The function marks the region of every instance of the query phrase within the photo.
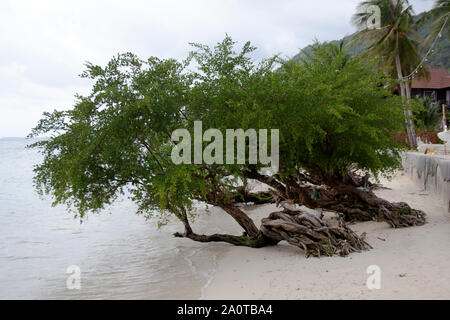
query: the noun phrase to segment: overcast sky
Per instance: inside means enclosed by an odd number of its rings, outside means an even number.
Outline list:
[[[280,53],[289,57],[295,55],[299,49],[313,42],[314,38],[323,41],[339,39],[356,31],[350,22],[351,16],[360,0],[278,0],[274,1],[250,0],[160,0],[121,0],[75,0],[0,0],[0,137],[15,137],[26,136],[41,117],[42,112],[57,109],[68,109],[73,103],[75,93],[89,93],[89,82],[78,77],[87,61],[97,64],[104,64],[114,55],[120,52],[133,52],[144,58],[151,56],[184,58],[190,49],[188,42],[199,42],[211,45],[223,39],[226,33],[241,43],[248,40],[258,47],[257,57],[265,57]],[[412,0],[414,8],[417,14],[432,7],[433,0]]]

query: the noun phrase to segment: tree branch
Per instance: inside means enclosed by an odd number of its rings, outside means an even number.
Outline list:
[[[158,160],[153,151],[147,142],[141,137],[137,137],[137,138],[145,147],[149,152],[154,159],[158,164],[162,171],[162,172],[166,172],[165,171],[159,160]]]

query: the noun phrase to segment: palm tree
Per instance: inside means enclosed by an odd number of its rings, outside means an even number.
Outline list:
[[[405,120],[409,144],[413,147],[417,147],[416,135],[414,127],[413,115],[409,103],[411,96],[410,81],[405,81],[405,77],[415,70],[416,66],[420,64],[419,43],[417,40],[419,37],[415,31],[415,27],[412,8],[408,0],[371,0],[364,1],[358,6],[357,12],[353,17],[353,23],[361,29],[355,37],[355,41],[360,41],[369,42],[368,53],[381,57],[384,65],[390,67],[393,76],[398,78],[400,88],[401,96],[406,98],[408,103],[405,106]],[[367,9],[371,6],[376,6],[380,8],[381,16],[381,27],[377,29],[370,29],[366,28],[368,22],[373,14]]]

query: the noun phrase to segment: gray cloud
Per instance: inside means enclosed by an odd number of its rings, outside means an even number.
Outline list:
[[[89,89],[89,82],[78,78],[86,61],[104,65],[116,53],[131,51],[142,57],[155,56],[181,58],[185,57],[190,48],[188,42],[214,43],[221,40],[227,33],[240,42],[251,40],[259,49],[254,57],[260,58],[280,53],[291,57],[301,48],[313,42],[314,37],[321,41],[337,39],[355,31],[349,20],[360,0],[280,0],[276,1],[236,0],[145,1],[139,0],[118,1],[95,0],[70,1],[48,0],[31,1],[17,0],[5,0],[0,3],[0,136],[25,136],[36,123],[43,111],[71,107],[75,92],[86,93]],[[433,6],[431,0],[411,1],[418,13]]]

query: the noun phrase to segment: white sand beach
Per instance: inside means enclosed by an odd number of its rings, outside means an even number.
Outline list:
[[[218,257],[216,273],[206,289],[204,298],[209,299],[450,299],[450,214],[444,207],[441,200],[412,181],[405,173],[401,172],[391,181],[383,181],[383,185],[391,189],[383,189],[376,192],[379,196],[392,201],[403,201],[426,212],[428,216],[428,223],[424,226],[402,229],[391,229],[387,223],[379,222],[356,223],[350,227],[358,233],[367,232],[367,241],[374,247],[369,251],[351,254],[347,257],[306,258],[301,250],[282,242],[278,246],[255,249],[243,247],[229,247],[228,251]],[[381,289],[369,290],[365,284],[369,275],[366,271],[370,265],[378,265],[381,270]],[[279,209],[272,205],[247,208],[254,220],[258,222],[263,217]]]

